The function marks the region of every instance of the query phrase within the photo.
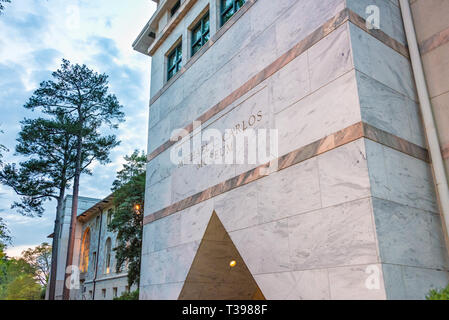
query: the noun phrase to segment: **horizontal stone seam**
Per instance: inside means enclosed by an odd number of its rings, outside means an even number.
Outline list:
[[[419,45],[421,55],[424,55],[440,47],[448,42],[449,42],[449,27],[445,29],[438,32],[431,36],[427,39],[422,41]]]
[[[282,170],[352,142],[361,138],[365,138],[381,144],[418,159],[424,161],[428,162],[429,158],[427,150],[403,139],[367,124],[362,122],[358,122],[342,130],[297,149],[278,158],[278,171]],[[260,179],[268,175],[263,174],[269,170],[271,164],[267,163],[255,168],[195,194],[166,207],[150,214],[144,218],[144,225],[150,223],[188,208],[222,194]]]
[[[449,270],[449,268],[443,269],[433,267],[415,266],[410,265],[393,263],[387,262],[381,262],[380,264],[396,266],[400,267],[404,267],[420,269],[432,270],[437,271],[444,272],[448,272]]]
[[[440,213],[437,211],[433,211],[426,209],[420,208],[402,203],[398,202],[397,201],[383,198],[378,197],[380,196],[376,196],[370,195],[371,199],[376,200],[393,203],[394,204],[405,207],[417,210],[424,211],[417,214],[424,215],[429,215],[437,217],[440,217]]]
[[[327,21],[325,23],[299,42],[291,49],[282,55],[269,65],[250,79],[239,88],[235,90],[229,95],[200,116],[196,121],[205,122],[223,110],[245,94],[290,63],[292,61],[305,52],[317,43],[348,21],[352,22],[356,26],[407,58],[409,58],[407,47],[403,45],[380,30],[371,30],[366,27],[366,21],[361,17],[349,9],[344,9],[335,16]],[[168,140],[146,156],[148,162],[153,159],[176,143],[172,141]],[[190,124],[183,129],[190,133],[193,131],[193,126]]]

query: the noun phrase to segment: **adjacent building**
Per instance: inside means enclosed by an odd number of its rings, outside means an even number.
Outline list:
[[[75,242],[73,260],[76,270],[72,270],[76,284],[70,291],[70,300],[110,300],[120,296],[125,292],[129,292],[126,265],[120,272],[116,273],[116,262],[114,248],[116,244],[116,234],[108,230],[108,225],[111,221],[114,208],[111,195],[101,200],[79,196],[78,213],[75,234]],[[62,223],[58,248],[55,299],[60,301],[63,296],[63,289],[66,265],[68,240],[71,214],[72,195],[65,198],[62,216],[60,220]]]
[[[422,299],[429,289],[444,287],[449,283],[449,261],[444,228],[440,214],[399,4],[396,0],[162,0],[157,2],[157,9],[133,45],[136,50],[151,57],[151,97],[149,110],[148,157],[140,294],[140,299]],[[447,134],[448,106],[444,99],[447,90],[447,25],[443,17],[449,6],[444,0],[411,1],[424,29],[419,39],[427,44],[427,73],[436,80],[431,86],[435,107],[440,110],[439,129]],[[243,163],[237,159],[237,137],[245,135],[247,150],[253,146],[251,132],[270,132],[267,145],[269,161],[252,161],[248,150]],[[367,25],[367,20],[378,8],[379,26]],[[228,156],[235,161],[208,162],[211,158],[216,160]],[[444,72],[439,67],[439,59],[445,63]],[[258,159],[264,158],[259,144]]]

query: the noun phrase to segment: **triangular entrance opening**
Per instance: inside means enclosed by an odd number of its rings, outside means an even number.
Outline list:
[[[265,300],[264,296],[224,227],[215,212],[213,212],[191,267],[188,274],[184,285],[179,297],[180,300]]]

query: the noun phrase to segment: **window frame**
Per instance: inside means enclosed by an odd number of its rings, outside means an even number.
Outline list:
[[[104,273],[106,274],[110,274],[111,272],[112,257],[111,253],[112,249],[112,241],[110,237],[108,237],[105,244],[105,262]]]
[[[193,57],[207,42],[210,39],[210,11],[207,11],[194,26],[191,30],[191,47],[190,45],[191,53],[191,57]],[[194,37],[198,28],[200,29],[201,33],[200,37],[194,41]],[[209,25],[206,31],[203,30],[206,23],[206,19],[207,20]],[[194,51],[194,47],[198,45],[199,44],[200,44],[200,47],[196,50],[198,51]],[[209,38],[206,40],[207,35]]]
[[[171,7],[170,12],[170,17],[173,17],[179,9],[181,6],[181,0],[177,0],[175,4]]]
[[[225,8],[226,0],[220,0],[220,25],[222,26],[244,6],[246,2],[246,0],[230,0],[232,1],[232,5],[231,5],[227,8]],[[227,21],[224,20],[226,14],[228,14],[232,9],[234,11]],[[239,3],[240,1],[244,1],[243,2],[240,6]]]
[[[111,224],[112,220],[113,213],[113,209],[109,209],[107,212],[107,226],[109,226]]]
[[[169,53],[167,56],[167,81],[168,81],[172,78],[181,70],[182,66],[182,41],[180,41]],[[177,59],[173,60],[173,64],[171,67],[170,62],[173,56],[177,57],[175,58]],[[170,73],[174,70],[176,71],[172,74]]]

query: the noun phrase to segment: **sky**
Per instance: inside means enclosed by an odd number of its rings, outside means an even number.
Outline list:
[[[33,118],[38,117],[39,113],[26,110],[23,106],[42,81],[51,79],[51,73],[60,66],[62,58],[68,59],[73,63],[85,64],[96,71],[109,74],[110,92],[116,95],[123,106],[126,120],[115,133],[122,144],[113,150],[110,155],[112,162],[106,165],[93,164],[93,176],[82,176],[80,186],[80,195],[96,198],[102,198],[108,195],[116,173],[124,162],[123,156],[131,153],[135,148],[146,151],[150,76],[150,58],[133,50],[131,45],[157,7],[151,0],[13,0],[11,4],[6,4],[4,12],[0,17],[0,128],[4,133],[0,135],[0,143],[6,146],[10,151],[4,155],[3,162],[17,162],[23,159],[14,155],[14,148],[20,128],[20,122],[24,117]],[[10,188],[0,185],[0,216],[5,220],[14,241],[7,251],[8,256],[17,256],[24,250],[50,240],[46,237],[53,232],[56,201],[47,202],[44,216],[32,218],[22,216],[9,206],[19,199]]]

